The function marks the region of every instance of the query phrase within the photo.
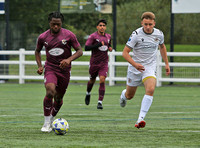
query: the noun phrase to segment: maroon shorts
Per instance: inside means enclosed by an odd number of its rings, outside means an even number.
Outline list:
[[[61,73],[62,72],[58,72],[48,69],[45,68],[44,77],[44,84],[46,85],[48,83],[54,83],[56,86],[56,91],[61,94],[65,94],[67,88],[70,80],[70,71],[66,71]]]
[[[103,76],[107,77],[108,69],[108,63],[104,64],[106,63],[101,63],[103,64],[93,65],[95,64],[90,65],[89,72],[91,78],[96,78],[99,74],[99,76]]]

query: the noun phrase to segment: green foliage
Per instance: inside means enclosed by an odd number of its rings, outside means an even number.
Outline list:
[[[10,43],[9,45],[11,49],[20,49],[18,48],[34,49],[34,45],[30,44],[36,41],[35,35],[39,34],[38,35],[48,29],[49,27],[47,19],[49,13],[58,10],[58,1],[52,0],[36,0],[32,1],[28,0],[11,0],[10,3]],[[156,17],[156,27],[163,31],[165,35],[165,43],[170,44],[170,11],[170,0],[118,0],[117,3],[117,44],[125,44],[133,30],[134,30],[141,26],[141,22],[140,17],[144,11],[151,11],[155,13]],[[200,21],[199,21],[200,14],[174,14],[174,44],[200,44],[200,29],[199,31]],[[107,33],[113,35],[113,21],[112,14],[88,13],[75,13],[71,14],[64,14],[65,20],[62,26],[72,26],[77,29],[81,37],[85,32],[88,35],[96,31],[96,23],[99,19],[103,18],[108,21],[107,29]],[[5,31],[0,33],[1,38],[0,42],[3,46],[5,42]],[[0,25],[1,30],[5,30],[5,26],[2,22]],[[0,20],[3,21],[5,20],[4,15],[0,15]],[[80,41],[82,45],[84,45],[82,37]],[[79,38],[79,35],[76,36]]]
[[[83,30],[77,29],[73,26],[67,25],[63,28],[65,28],[73,32],[76,36],[78,40],[82,47],[85,45],[86,39],[86,35],[87,35]]]
[[[72,14],[64,14],[65,18],[65,24],[68,25],[74,26],[75,28],[80,30],[84,30],[88,35],[96,31],[96,24],[99,19],[106,19],[109,25],[113,24],[112,23],[111,15],[109,14],[90,13],[84,13],[82,14],[76,13]],[[107,31],[108,33],[112,33],[112,28],[107,27]]]
[[[140,27],[141,27],[141,19],[140,19],[143,12],[147,11],[151,11],[155,13],[156,17],[156,26],[164,32],[166,38],[166,42],[169,43],[169,30],[170,24],[169,26],[170,20],[170,8],[170,3],[169,1],[151,0],[143,0],[141,1],[132,1],[128,3],[124,3],[118,6],[117,9],[117,29],[118,27],[117,33],[118,37],[117,38],[118,43],[122,44],[127,42],[128,39],[132,32],[136,29]]]
[[[12,2],[10,2],[10,20],[18,20],[27,25],[27,28],[25,28],[28,34],[31,33],[36,33],[45,31],[48,27],[48,14],[53,11],[57,11],[58,9],[58,1],[52,0],[42,0],[44,1],[38,0],[31,1],[23,0],[12,0]]]
[[[151,11],[155,13],[156,17],[156,28],[162,30],[165,35],[165,43],[170,43],[170,31],[171,19],[170,21],[171,14],[170,5],[170,1],[156,0],[147,0],[133,1],[123,0],[127,2],[121,3],[119,4],[117,8],[117,41],[121,44],[126,43],[131,33],[136,29],[141,26],[141,22],[140,17],[144,11]],[[200,21],[198,21],[200,14],[174,14],[174,43],[177,44],[200,44],[200,30],[198,29],[200,25]]]
[[[138,117],[140,106],[144,93],[144,87],[139,87],[133,100],[127,102],[127,106],[125,108],[121,108],[118,99],[122,90],[125,88],[125,84],[122,86],[113,86],[115,87],[106,86],[106,92],[103,104],[104,108],[102,111],[96,109],[98,94],[98,89],[99,85],[95,85],[92,91],[91,102],[89,106],[84,105],[84,100],[86,88],[86,83],[83,85],[76,85],[70,84],[66,94],[64,97],[64,103],[61,109],[57,115],[57,119],[61,117],[67,120],[69,123],[70,130],[66,135],[62,136],[55,135],[53,132],[49,133],[42,133],[40,130],[43,124],[43,109],[42,104],[45,93],[45,89],[43,83],[39,84],[1,84],[0,87],[1,92],[0,107],[0,147],[41,148],[51,147],[58,148],[72,147],[70,148],[91,147],[121,148],[136,147],[199,147],[200,145],[199,138],[200,140],[200,123],[199,112],[200,102],[199,87],[164,87],[156,88],[154,96],[154,101],[145,119],[147,124],[145,128],[141,129],[134,128],[134,125]]]

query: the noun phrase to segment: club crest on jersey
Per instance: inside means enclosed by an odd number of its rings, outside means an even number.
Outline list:
[[[67,44],[67,40],[63,39],[62,42],[63,45],[66,45]]]
[[[44,44],[48,45],[48,42],[44,42]]]
[[[54,56],[58,56],[64,53],[64,50],[61,48],[54,48],[48,51],[50,55]]]
[[[160,40],[157,38],[155,38],[156,43],[158,41]]]

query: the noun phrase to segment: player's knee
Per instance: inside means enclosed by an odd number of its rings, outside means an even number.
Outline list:
[[[103,77],[100,77],[100,83],[105,83],[105,79],[107,78]]]
[[[53,98],[55,94],[55,91],[53,90],[47,90],[46,95],[48,98]]]
[[[126,98],[129,100],[131,100],[134,96],[135,95],[129,94],[125,94]]]
[[[151,87],[152,88],[148,88],[146,91],[146,94],[149,95],[151,95],[152,96],[154,92],[155,88]]]
[[[96,78],[90,78],[90,83],[94,84],[96,80]]]

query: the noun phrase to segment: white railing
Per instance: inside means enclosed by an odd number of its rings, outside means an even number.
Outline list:
[[[198,83],[200,82],[200,78],[169,78],[171,77],[163,78],[162,75],[162,67],[166,66],[165,65],[162,61],[162,59],[160,53],[161,52],[158,52],[157,57],[157,87],[162,86],[162,82],[191,82]],[[167,54],[168,56],[181,57],[200,57],[200,52],[168,52]],[[193,67],[200,68],[200,63],[190,63],[192,62],[188,63],[172,62],[170,63],[169,61],[169,66],[172,67]]]
[[[8,60],[0,60],[0,65],[4,64],[9,65],[19,65],[19,74],[17,75],[1,75],[0,73],[0,79],[18,79],[20,84],[26,83],[25,82],[25,80],[43,80],[43,76],[31,75],[25,75],[25,65],[36,65],[36,61],[26,61],[25,58],[26,55],[34,55],[34,51],[26,51],[23,48],[18,51],[0,51],[0,55],[15,55],[19,56],[19,60],[14,61]],[[116,77],[115,74],[115,67],[118,66],[128,66],[128,62],[116,62],[115,59],[116,56],[122,56],[122,52],[115,52],[113,49],[113,52],[109,52],[109,74],[107,78],[106,77],[106,81],[109,81],[109,85],[111,85],[111,86],[115,84],[115,81],[126,81],[126,77]],[[157,86],[162,86],[162,82],[200,82],[200,78],[169,78],[171,77],[163,78],[162,75],[162,67],[166,65],[162,62],[162,59],[159,51],[157,57]],[[188,56],[194,56],[198,57],[200,56],[200,52],[167,52],[168,56],[183,56],[181,57]],[[200,67],[200,63],[178,63],[172,62],[174,63],[169,63],[170,66],[177,67]],[[89,61],[73,61],[71,66],[75,65],[84,66],[89,65]],[[70,79],[73,80],[84,80],[88,81],[89,80],[89,76],[74,76],[72,75]],[[83,52],[83,56],[90,56],[92,52]],[[45,51],[42,51],[40,54],[45,55]],[[44,61],[42,61],[43,66],[44,65]]]

